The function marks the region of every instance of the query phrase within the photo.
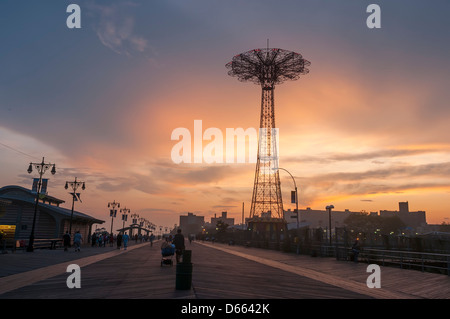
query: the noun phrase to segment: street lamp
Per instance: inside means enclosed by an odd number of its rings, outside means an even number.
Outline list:
[[[111,237],[113,233],[113,221],[116,216],[117,210],[114,208],[120,208],[120,203],[116,203],[115,200],[113,202],[109,202],[108,204],[108,208],[112,207],[112,209],[110,211],[110,217],[112,218],[111,227]]]
[[[120,210],[121,214],[122,213],[123,226],[122,230],[124,234],[125,221],[127,221],[127,217],[130,212],[130,209],[127,209],[126,207]]]
[[[139,214],[135,213],[130,216],[133,218],[132,221],[133,224],[137,224],[138,218],[139,218]]]
[[[299,254],[300,239],[299,232],[300,232],[299,227],[299,221],[298,202],[298,192],[295,180],[293,176],[288,170],[284,169],[285,168],[275,167],[277,168],[273,168],[273,170],[283,170],[288,173],[291,177],[294,183],[295,191],[295,201],[296,207],[295,211],[297,222],[297,231],[298,237],[297,250],[297,254]],[[291,198],[291,203],[292,201],[292,196]]]
[[[51,174],[54,175],[56,172],[55,164],[45,163],[44,160],[44,156],[41,163],[30,163],[27,171],[30,175],[31,174],[33,170],[33,166],[38,170],[39,176],[39,182],[38,180],[36,199],[33,220],[32,229],[30,234],[29,243],[27,248],[27,252],[33,252],[34,250],[33,246],[34,244],[35,222],[36,224],[37,209],[39,200],[40,190],[41,192],[42,178],[43,174],[52,166]]]
[[[283,170],[287,172],[291,177],[294,183],[295,191],[295,198],[296,210],[295,210],[297,221],[297,229],[299,228],[299,224],[298,207],[298,193],[296,183],[294,178],[291,173],[287,170],[283,168],[277,167],[279,168],[271,168],[274,170]]]
[[[68,182],[67,180],[64,188],[67,190],[69,187],[70,186],[73,191],[72,195],[73,199],[71,213],[70,224],[69,229],[69,233],[71,236],[73,214],[74,210],[74,205],[75,199],[80,200],[79,194],[76,193],[77,189],[81,186],[83,191],[84,189],[85,191],[85,182],[83,182],[77,181],[77,177],[74,178],[76,179],[72,182]]]
[[[326,207],[327,211],[328,209],[329,215],[329,242],[330,246],[332,245],[331,240],[331,210],[335,208],[334,207],[333,205],[329,205],[327,206]]]
[[[139,219],[139,214],[135,213],[129,216],[133,217],[132,218],[132,225],[135,224],[137,225],[138,217]],[[134,228],[130,227],[130,238],[132,237],[132,233],[133,229]]]

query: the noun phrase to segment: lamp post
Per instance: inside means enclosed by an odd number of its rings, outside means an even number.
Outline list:
[[[28,173],[31,174],[33,170],[33,166],[38,170],[39,176],[39,182],[38,180],[36,199],[33,220],[32,229],[30,234],[29,243],[27,248],[27,252],[33,252],[34,250],[33,246],[34,244],[35,227],[37,212],[38,205],[40,192],[41,191],[42,179],[43,174],[52,166],[51,174],[54,175],[56,172],[55,164],[45,163],[44,160],[44,156],[41,163],[32,163],[31,161],[27,170]]]
[[[130,212],[130,209],[127,209],[126,207],[120,210],[120,211],[122,214],[123,226],[122,230],[124,233],[125,221],[127,221],[127,217]]]
[[[299,224],[298,207],[298,195],[296,183],[294,178],[291,173],[287,170],[283,168],[277,167],[279,168],[273,168],[273,170],[283,170],[287,172],[291,177],[294,183],[295,191],[295,198],[296,210],[295,210],[297,221],[297,229],[299,228]]]
[[[69,234],[72,235],[71,230],[72,232],[72,222],[74,210],[74,205],[75,199],[80,200],[81,203],[81,201],[79,197],[76,192],[79,187],[81,186],[83,191],[84,189],[85,191],[85,182],[83,182],[77,181],[77,177],[74,178],[76,179],[72,182],[70,182],[66,181],[65,187],[66,191],[69,187],[70,186],[73,191],[72,196],[73,200],[72,205],[70,223],[69,230]]]
[[[132,225],[135,224],[137,225],[139,216],[139,214],[135,213],[131,215],[132,219]],[[132,230],[134,229],[130,227],[130,239],[132,236]]]
[[[113,221],[116,216],[117,210],[114,208],[120,208],[120,203],[116,203],[115,200],[113,202],[109,202],[108,204],[108,208],[112,207],[112,210],[110,210],[110,217],[112,218],[111,227],[111,237],[113,233]]]
[[[277,170],[283,170],[288,173],[291,177],[293,181],[295,189],[295,201],[296,207],[295,211],[297,222],[297,234],[299,235],[300,230],[299,229],[299,221],[298,202],[298,192],[296,183],[294,178],[292,174],[287,170],[283,168],[277,167],[272,169]],[[300,242],[300,236],[298,236],[297,250],[297,254],[299,254]]]
[[[330,205],[326,206],[326,208],[328,210],[329,216],[329,243],[330,247],[332,245],[331,240],[332,242],[331,233],[331,210],[335,208],[334,207],[333,205]]]

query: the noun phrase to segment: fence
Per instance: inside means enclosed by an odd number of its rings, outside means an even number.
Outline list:
[[[450,252],[448,248],[449,242],[433,239],[379,235],[367,235],[359,233],[358,238],[362,247],[359,257],[359,262],[364,262],[407,269],[413,269],[423,271],[450,275]],[[300,231],[290,232],[287,237],[279,241],[257,240],[244,232],[222,234],[216,237],[217,242],[267,249],[281,250],[286,252],[309,255],[313,257],[333,257],[338,260],[347,261],[351,259],[351,248],[354,238],[351,233],[342,228],[336,228],[330,241],[327,231],[323,229],[301,229]]]

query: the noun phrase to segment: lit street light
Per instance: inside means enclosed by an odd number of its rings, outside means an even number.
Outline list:
[[[39,182],[38,180],[36,199],[33,220],[32,229],[30,234],[29,243],[27,248],[27,252],[33,252],[34,250],[33,246],[34,244],[35,226],[36,220],[37,210],[39,199],[42,183],[42,177],[45,172],[52,166],[51,174],[54,175],[56,172],[55,164],[45,163],[44,160],[44,156],[41,163],[30,163],[27,171],[30,175],[31,174],[33,170],[33,166],[38,170],[39,176]]]

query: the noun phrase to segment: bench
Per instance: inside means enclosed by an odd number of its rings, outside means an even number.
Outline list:
[[[62,239],[55,238],[57,239],[35,239],[33,244],[33,248],[36,249],[48,249],[53,250],[57,248],[57,246],[60,247],[62,246]]]

